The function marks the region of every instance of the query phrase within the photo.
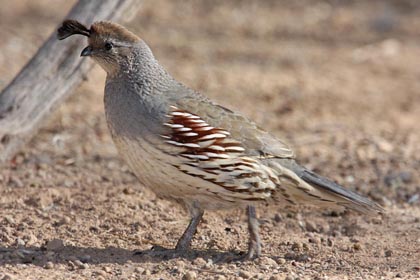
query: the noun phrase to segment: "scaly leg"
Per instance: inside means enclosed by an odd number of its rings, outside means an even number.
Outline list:
[[[188,226],[181,237],[178,241],[175,250],[178,251],[186,251],[190,248],[191,242],[192,239],[195,233],[196,233],[197,227],[201,220],[204,213],[204,211],[199,209],[192,209],[194,210],[190,212],[192,217]]]
[[[248,227],[250,236],[249,237],[249,241],[248,252],[246,256],[245,255],[245,259],[251,260],[260,257],[261,253],[261,243],[259,235],[259,224],[258,220],[256,216],[256,211],[254,206],[248,206],[247,210],[248,220]]]

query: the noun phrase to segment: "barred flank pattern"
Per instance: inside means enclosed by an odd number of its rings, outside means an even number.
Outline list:
[[[168,144],[183,148],[183,150],[176,155],[182,159],[181,164],[175,166],[180,170],[190,175],[199,177],[232,192],[235,197],[246,200],[263,200],[269,198],[279,182],[277,177],[271,169],[259,163],[258,160],[244,155],[245,150],[241,145],[241,143],[231,138],[229,132],[221,128],[216,128],[211,126],[197,115],[191,113],[172,106],[172,110],[167,116],[169,121],[163,124],[171,129],[171,133],[162,136]]]

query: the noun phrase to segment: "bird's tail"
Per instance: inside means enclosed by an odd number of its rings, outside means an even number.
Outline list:
[[[288,159],[283,160],[277,159],[273,165],[277,166],[276,170],[281,170],[279,177],[288,177],[294,181],[293,185],[286,182],[282,195],[289,199],[291,202],[296,201],[303,200],[315,205],[333,208],[337,205],[339,209],[343,207],[359,212],[366,213],[374,213],[383,212],[384,210],[381,206],[367,198],[352,191],[348,190],[336,183],[309,170],[297,164],[295,161]]]
[[[328,193],[341,199],[343,201],[337,201],[337,205],[338,204],[355,211],[364,213],[381,212],[384,210],[381,206],[367,198],[352,191],[346,189],[334,182],[311,171],[304,169],[300,176],[304,181],[308,183],[312,186],[319,189],[324,192]]]

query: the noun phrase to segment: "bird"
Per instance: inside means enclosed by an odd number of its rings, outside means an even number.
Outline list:
[[[57,31],[57,37],[61,40],[76,34],[87,37],[88,45],[81,52],[81,57],[91,57],[107,73],[104,94],[105,116],[110,133],[119,153],[141,184],[150,189],[159,197],[179,203],[189,212],[190,222],[175,246],[175,252],[184,253],[191,249],[191,242],[205,211],[240,208],[246,210],[249,235],[248,249],[243,259],[252,260],[261,256],[261,244],[256,207],[262,203],[284,207],[288,205],[307,205],[341,211],[347,209],[366,214],[377,214],[384,211],[380,205],[300,165],[293,151],[288,145],[241,114],[216,103],[204,95],[176,80],[158,61],[145,41],[121,25],[107,21],[95,21],[89,28],[74,19],[66,19]]]

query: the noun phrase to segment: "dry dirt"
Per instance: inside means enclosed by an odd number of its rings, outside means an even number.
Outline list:
[[[225,106],[238,110],[293,146],[301,163],[379,202],[387,209],[386,215],[370,217],[353,214],[338,215],[313,209],[283,210],[275,206],[259,207],[264,257],[254,262],[232,262],[226,260],[245,250],[248,236],[243,211],[207,213],[193,242],[193,251],[183,256],[164,258],[154,254],[153,245],[172,247],[189,221],[186,213],[177,205],[156,198],[152,192],[142,187],[119,158],[109,136],[104,119],[102,96],[105,76],[101,69],[95,68],[73,96],[55,112],[36,137],[6,166],[0,170],[0,279],[301,279],[420,279],[420,2],[415,0],[375,1],[189,1],[143,1],[142,8],[130,27],[147,41],[159,59],[178,80],[205,93]],[[74,1],[58,1],[0,0],[0,88],[4,88],[61,21]]]

